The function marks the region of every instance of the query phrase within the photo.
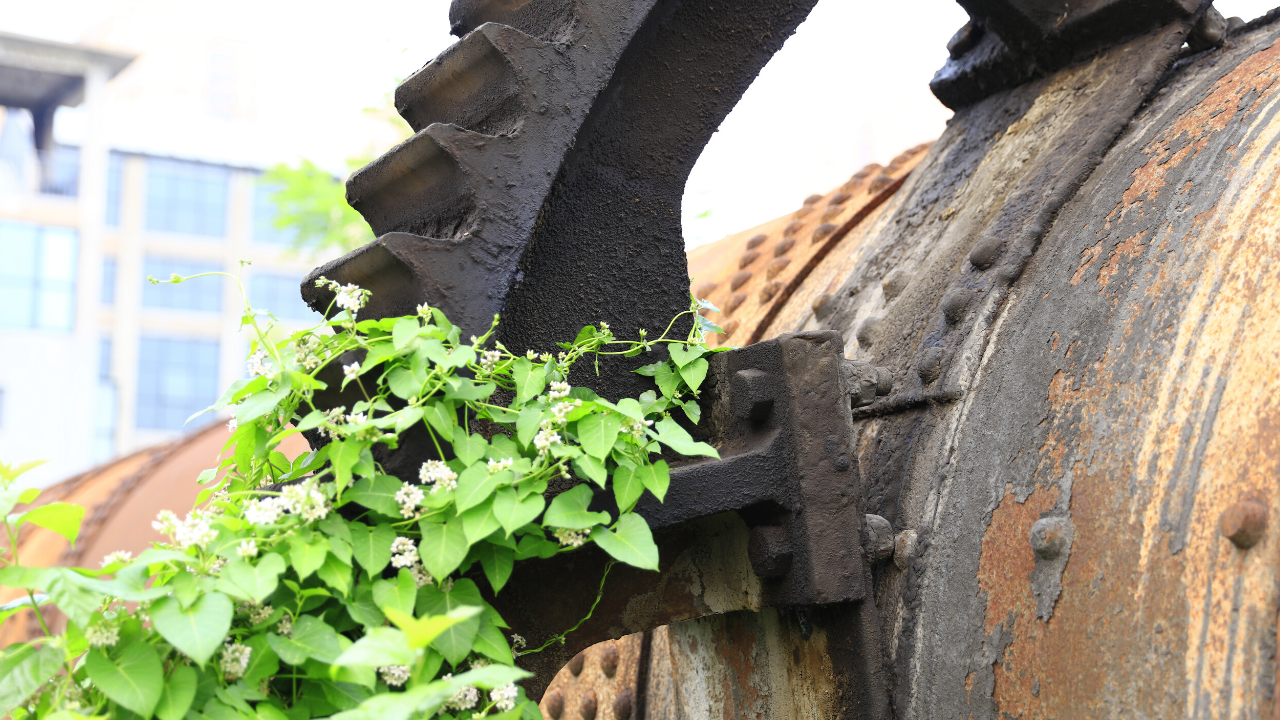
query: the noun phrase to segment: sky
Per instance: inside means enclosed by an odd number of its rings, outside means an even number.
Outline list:
[[[144,53],[143,59],[114,82],[112,92],[134,110],[112,117],[110,134],[115,147],[250,166],[308,158],[338,174],[346,173],[345,159],[382,150],[398,138],[396,129],[363,111],[384,104],[396,83],[449,47],[448,0],[363,0],[359,5],[275,0],[223,0],[218,3],[193,3],[176,0],[48,0],[38,3],[13,3],[0,17],[0,30],[68,42],[85,41]],[[683,223],[688,247],[711,241],[791,212],[808,194],[827,192],[868,162],[887,163],[902,150],[940,136],[951,113],[928,92],[928,81],[946,58],[945,42],[968,18],[951,0],[822,0],[756,80],[704,150],[686,186]],[[192,37],[210,45],[198,57],[223,51],[244,61],[227,66],[242,91],[231,99],[227,118],[207,119],[193,89],[209,73],[206,65],[190,65]],[[1275,0],[1217,0],[1220,12],[1249,19],[1265,12]],[[74,143],[83,133],[83,117],[73,110],[60,113],[56,129],[59,142]]]

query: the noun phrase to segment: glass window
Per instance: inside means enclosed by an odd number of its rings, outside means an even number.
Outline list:
[[[111,256],[104,256],[102,265],[101,292],[101,301],[103,305],[110,306],[114,304],[115,298],[117,270],[117,262],[115,258]]]
[[[159,280],[166,280],[175,274],[185,277],[201,273],[221,271],[221,266],[216,262],[148,255],[144,259],[142,306],[150,307],[216,312],[221,311],[221,277],[203,277],[177,284],[164,283],[153,285],[144,278],[153,277]]]
[[[106,194],[106,211],[105,224],[110,227],[119,227],[120,218],[121,190],[123,179],[123,154],[111,152],[108,159]]]
[[[116,388],[111,376],[111,365],[112,343],[111,338],[101,338],[99,344],[97,400],[95,404],[95,418],[93,456],[95,462],[101,462],[113,457],[115,448],[116,420],[118,408]]]
[[[270,312],[280,319],[320,321],[323,317],[314,311],[302,301],[300,290],[300,279],[293,276],[254,272],[249,281],[249,289],[250,303],[257,312]]]
[[[146,229],[156,231],[220,237],[225,235],[228,192],[230,172],[226,167],[155,158],[148,159]]]
[[[137,426],[144,429],[180,430],[189,416],[213,403],[217,398],[217,382],[218,342],[214,340],[182,339],[164,337],[144,336],[140,340],[138,367]]]
[[[274,245],[289,245],[296,237],[296,229],[291,227],[280,229],[275,226],[275,220],[278,214],[278,209],[271,196],[279,190],[279,186],[267,183],[262,177],[258,177],[255,182],[253,216],[253,240],[258,243]]]
[[[75,280],[77,260],[78,233],[72,229],[9,221],[0,221],[0,269],[0,327],[59,330],[70,330],[74,320]]]
[[[45,167],[41,177],[40,192],[45,194],[77,197],[80,166],[80,155],[79,148],[59,145],[41,154],[41,160]]]

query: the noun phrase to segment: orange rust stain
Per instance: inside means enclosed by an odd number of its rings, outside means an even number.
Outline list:
[[[1107,261],[1099,270],[1098,281],[1102,287],[1106,288],[1111,278],[1117,270],[1123,255],[1132,258],[1137,258],[1145,247],[1141,242],[1142,237],[1148,232],[1144,230],[1138,234],[1127,239],[1114,248]]]
[[[1082,252],[1081,262],[1076,272],[1070,281],[1071,286],[1077,285],[1083,278],[1086,270],[1101,253],[1101,249],[1102,241],[1100,240],[1094,247],[1085,248]]]
[[[993,512],[991,522],[984,534],[978,574],[979,587],[987,596],[985,630],[990,634],[998,623],[1006,623],[1013,616],[1016,630],[1023,630],[1022,626],[1034,617],[1035,602],[1028,577],[1034,567],[1034,555],[1029,542],[1031,525],[1056,503],[1061,490],[1055,486],[1037,488],[1020,504],[1011,490],[1007,492],[1000,504]]]
[[[1050,351],[1056,351],[1059,343],[1059,335],[1056,331],[1052,333]]]

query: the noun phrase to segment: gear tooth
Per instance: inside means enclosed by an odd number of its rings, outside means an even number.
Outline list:
[[[454,150],[435,137],[431,126],[398,145],[365,167],[353,173],[346,183],[346,198],[349,205],[361,213],[376,235],[392,232],[406,232],[434,238],[460,238],[475,226],[478,213],[474,190]]]
[[[523,84],[515,69],[518,62],[508,57],[511,47],[522,40],[538,42],[514,29],[492,24],[488,24],[468,34],[434,60],[417,71],[399,85],[395,93],[396,109],[416,133],[434,123],[453,123],[463,128],[487,135],[509,134],[518,126],[528,111]]]
[[[452,34],[461,37],[487,22],[495,22],[514,27],[529,35],[545,40],[553,40],[565,34],[574,24],[579,10],[577,0],[454,0],[450,5],[449,17]]]

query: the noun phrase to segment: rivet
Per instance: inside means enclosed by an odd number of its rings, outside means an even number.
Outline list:
[[[790,259],[786,257],[777,257],[771,261],[766,267],[766,277],[771,280],[789,265]]]
[[[866,349],[871,347],[877,338],[882,321],[881,317],[869,317],[861,323],[856,332],[855,335],[859,347]]]
[[[825,223],[837,217],[843,212],[843,208],[838,205],[829,205],[822,213],[820,217],[820,221]]]
[[[851,197],[851,194],[845,191],[839,191],[828,201],[828,206],[834,206],[841,205]]]
[[[628,720],[632,714],[633,694],[630,688],[624,688],[616,696],[613,703],[613,716],[614,720]]]
[[[893,557],[895,550],[895,540],[890,523],[884,517],[874,514],[866,514],[865,517],[869,559],[874,563],[880,563],[888,561]]]
[[[945,294],[941,302],[941,308],[948,323],[953,325],[958,323],[964,316],[967,309],[973,298],[973,292],[966,288],[954,288]]]
[[[765,303],[771,301],[782,288],[782,283],[778,281],[772,281],[759,290],[758,298],[760,303]]]
[[[563,712],[564,704],[564,700],[563,695],[559,689],[551,689],[545,695],[542,702],[543,708],[552,720],[559,720]]]
[[[619,661],[619,653],[615,643],[612,641],[608,641],[599,649],[598,658],[603,672],[605,676],[612,678],[616,673]]]
[[[896,567],[900,570],[905,571],[908,567],[916,552],[918,541],[918,536],[915,530],[905,530],[897,534],[894,540],[894,552],[893,559]]]
[[[792,237],[787,237],[777,243],[774,248],[774,256],[779,257],[786,254],[795,244],[795,239]]]
[[[968,257],[972,265],[979,270],[984,270],[992,266],[998,258],[1004,242],[1003,237],[988,235],[978,242],[971,251]]]
[[[783,230],[783,237],[790,237],[799,232],[799,230],[803,228],[804,223],[798,220],[792,220]]]
[[[822,321],[826,319],[835,309],[835,295],[824,293],[817,298],[812,304],[812,309],[817,320]]]
[[[900,269],[895,269],[889,273],[882,279],[881,284],[886,302],[890,302],[898,297],[907,286],[912,278],[909,274]]]
[[[877,193],[890,185],[894,182],[894,178],[890,175],[882,174],[872,180],[868,188],[868,193]]]
[[[1047,517],[1038,519],[1032,526],[1029,535],[1030,544],[1036,556],[1044,560],[1053,560],[1060,556],[1067,546],[1067,538],[1070,527],[1068,518],[1062,517]]]
[[[1268,513],[1266,505],[1254,498],[1246,498],[1238,501],[1224,511],[1220,518],[1220,528],[1223,535],[1239,548],[1247,549],[1257,544],[1265,533],[1268,523]]]
[[[814,207],[813,205],[803,205],[794,213],[793,217],[798,218],[802,218],[808,215],[813,211]]]
[[[747,249],[754,249],[765,242],[768,237],[766,234],[761,233],[754,236],[747,241],[746,246]]]
[[[812,205],[822,200],[824,195],[818,194],[812,194],[806,198],[803,202],[804,205]]]
[[[721,327],[724,331],[724,337],[727,338],[733,335],[734,332],[740,324],[738,319],[732,319],[727,322],[722,324]]]
[[[748,281],[752,276],[752,272],[744,270],[733,275],[730,279],[730,286],[731,290],[736,290]]]
[[[568,666],[571,673],[575,676],[580,675],[583,669],[585,658],[585,651],[577,654],[569,661]]]
[[[745,293],[734,293],[725,304],[722,310],[724,315],[729,315],[741,305],[747,297]]]
[[[705,298],[716,289],[717,283],[709,281],[699,284],[694,290],[695,295],[701,298]]]
[[[942,348],[934,347],[926,349],[922,354],[917,366],[917,373],[924,383],[928,384],[933,382],[940,377],[942,369],[941,363],[942,359]]]
[[[739,268],[741,269],[746,267],[756,260],[760,254],[758,250],[747,250],[740,256],[739,263]]]
[[[594,720],[597,712],[597,702],[594,690],[587,690],[580,702],[579,709],[579,713],[583,720]]]
[[[817,243],[828,237],[838,229],[834,224],[828,223],[824,223],[820,225],[813,231],[811,241],[813,243]]]

